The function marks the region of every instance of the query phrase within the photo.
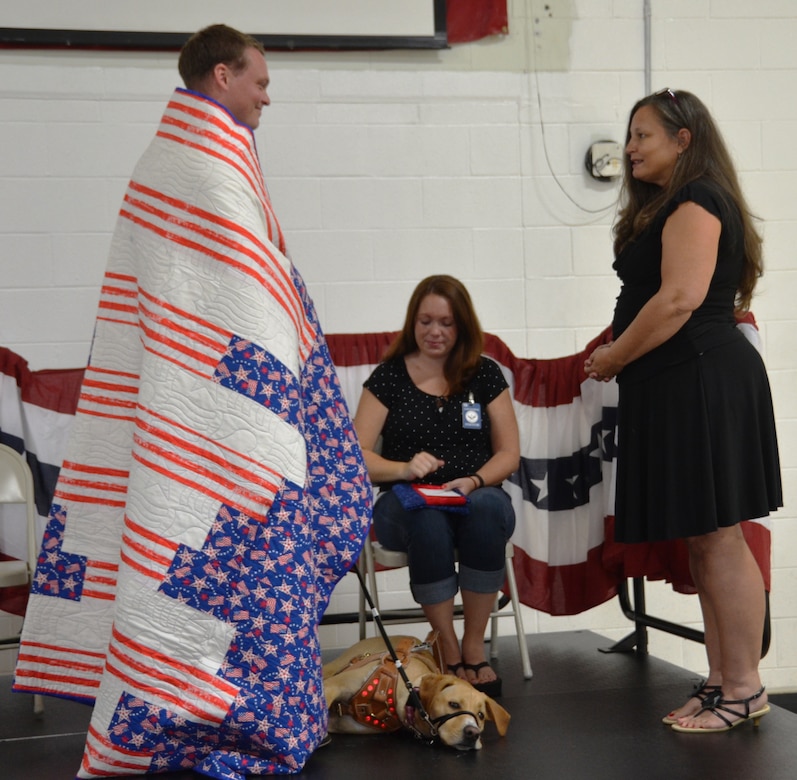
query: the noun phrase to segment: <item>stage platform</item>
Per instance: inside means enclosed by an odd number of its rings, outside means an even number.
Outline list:
[[[756,730],[750,722],[723,734],[680,735],[660,723],[661,716],[681,702],[699,679],[697,675],[656,658],[629,653],[603,653],[613,642],[590,631],[530,635],[528,641],[534,677],[524,681],[514,638],[501,638],[496,669],[504,680],[501,704],[513,715],[507,736],[501,739],[489,723],[482,751],[466,753],[422,744],[406,733],[360,737],[333,735],[332,742],[311,757],[300,777],[310,780],[347,780],[351,778],[460,780],[466,776],[524,780],[613,780],[628,778],[695,780],[706,778],[754,778],[758,780],[792,780],[797,774],[797,714],[775,705]],[[10,676],[0,678],[0,776],[5,780],[72,780],[80,763],[91,710],[76,703],[46,697],[44,718],[35,719],[30,697],[10,692]],[[189,772],[154,775],[165,780],[197,780],[202,776]]]

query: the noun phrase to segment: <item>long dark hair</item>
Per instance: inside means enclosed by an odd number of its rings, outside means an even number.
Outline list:
[[[683,127],[690,131],[691,137],[689,145],[679,157],[670,180],[665,187],[637,180],[632,175],[630,158],[626,155],[619,216],[614,228],[614,249],[616,256],[649,225],[659,211],[681,187],[699,178],[705,178],[715,183],[728,202],[738,210],[743,224],[745,262],[736,297],[737,311],[748,311],[758,278],[763,274],[762,240],[741,190],[732,160],[721,134],[705,105],[694,95],[688,91],[666,89],[639,100],[632,109],[629,118],[626,143],[630,141],[632,120],[638,109],[649,106],[655,111],[667,132],[674,138]]]
[[[404,323],[401,331],[386,351],[383,360],[403,357],[419,350],[415,335],[415,327],[419,309],[423,300],[429,295],[436,295],[444,298],[449,302],[457,329],[457,340],[446,361],[444,372],[449,388],[449,394],[454,395],[464,390],[468,383],[477,372],[484,343],[483,332],[468,292],[462,282],[448,275],[433,275],[422,280],[416,287],[409,301]]]

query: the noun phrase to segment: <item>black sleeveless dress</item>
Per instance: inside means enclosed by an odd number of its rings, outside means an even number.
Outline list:
[[[736,326],[734,300],[743,265],[743,225],[735,205],[711,182],[701,179],[682,188],[643,233],[618,256],[613,266],[622,282],[613,320],[613,336],[617,339],[661,285],[662,231],[666,220],[680,204],[691,200],[722,220],[717,264],[706,299],[672,338],[624,368],[618,376],[619,398],[615,538],[621,542],[651,542],[704,534],[746,520],[765,516],[782,505],[780,467],[770,388],[763,361],[756,349]]]

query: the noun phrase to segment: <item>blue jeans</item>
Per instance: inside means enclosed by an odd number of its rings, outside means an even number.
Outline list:
[[[373,511],[374,530],[378,541],[385,548],[407,553],[412,596],[419,604],[435,604],[453,598],[458,588],[481,593],[494,593],[500,589],[505,579],[505,548],[515,528],[515,514],[508,494],[498,487],[484,487],[469,493],[470,505],[468,514],[451,513],[435,509],[405,510],[393,491],[383,492],[378,498]],[[459,560],[458,576],[455,564],[455,549]]]

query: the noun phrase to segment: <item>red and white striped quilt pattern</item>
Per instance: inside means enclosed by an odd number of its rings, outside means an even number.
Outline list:
[[[91,353],[51,505],[26,617],[14,688],[95,702],[80,778],[191,768],[215,778],[298,772],[327,730],[317,628],[335,585],[357,559],[370,525],[371,489],[336,373],[304,283],[287,257],[284,240],[266,192],[251,131],[203,96],[176,90],[155,138],[135,169],[119,215],[101,295]],[[21,437],[29,451],[35,442],[22,425]]]

